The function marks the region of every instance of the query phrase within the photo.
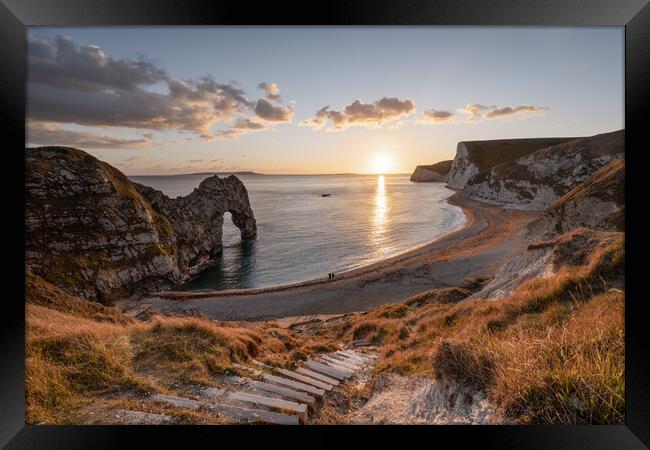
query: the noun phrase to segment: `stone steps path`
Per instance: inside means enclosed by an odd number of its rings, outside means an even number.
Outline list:
[[[200,391],[200,400],[159,394],[152,395],[149,399],[177,407],[195,410],[204,409],[223,412],[240,419],[261,421],[273,424],[305,424],[309,416],[308,411],[317,407],[319,400],[361,371],[369,369],[375,362],[376,356],[352,350],[346,350],[319,355],[312,359],[301,362],[295,370],[276,368],[255,360],[251,360],[251,365],[232,364],[233,366],[247,373],[247,377],[237,376],[225,377],[224,384],[217,388],[205,388]]]

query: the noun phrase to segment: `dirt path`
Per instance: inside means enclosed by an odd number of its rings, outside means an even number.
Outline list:
[[[333,282],[325,279],[272,288],[206,293],[161,293],[156,296],[135,302],[126,302],[120,305],[126,309],[136,305],[150,304],[155,310],[168,313],[179,312],[196,312],[221,320],[265,320],[283,317],[323,314],[339,314],[360,311],[383,304],[401,301],[408,297],[427,290],[456,285],[468,278],[491,275],[501,263],[523,245],[517,231],[526,224],[538,217],[539,213],[522,211],[508,210],[463,198],[459,193],[449,198],[449,203],[461,206],[468,219],[464,227],[422,247],[368,266],[337,275]]]

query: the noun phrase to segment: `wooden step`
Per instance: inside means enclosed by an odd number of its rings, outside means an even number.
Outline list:
[[[308,384],[311,384],[326,390],[327,391],[331,390],[332,386],[336,385],[340,382],[331,378],[322,376],[319,374],[315,374],[319,376],[317,377],[309,375],[307,377],[298,375],[294,372],[284,369],[273,367],[255,360],[250,360],[255,364],[292,378],[294,378],[304,382]],[[320,382],[314,383],[314,381],[322,381]]]
[[[366,362],[362,362],[358,360],[353,359],[344,357],[340,355],[333,355],[329,357],[331,358],[341,362],[345,363],[350,366],[354,367],[354,370],[360,370],[364,368],[367,364]]]
[[[347,363],[348,364],[355,366],[355,367],[363,365],[363,362],[359,360],[351,358],[350,357],[338,354],[335,352],[327,354],[321,356],[326,356],[330,358],[332,358],[338,361],[342,361]]]
[[[129,424],[157,425],[168,424],[172,423],[172,417],[167,415],[131,410],[115,409],[115,418]]]
[[[287,388],[259,381],[254,380],[250,380],[250,385],[256,388],[261,390],[278,394],[293,399],[298,400],[311,406],[315,405],[315,398],[307,394]]]
[[[277,372],[286,376],[317,387],[322,389],[326,391],[330,391],[334,385],[338,385],[339,381],[327,377],[323,377],[336,382],[336,384],[327,382],[309,374],[304,372],[303,370],[299,368],[294,372],[284,369],[276,369]]]
[[[161,394],[154,394],[150,396],[150,400],[154,401],[166,403],[176,407],[197,410],[206,405],[201,402],[190,399],[167,395]]]
[[[195,410],[204,407],[216,411],[221,411],[234,416],[249,420],[261,420],[267,423],[285,425],[298,425],[300,421],[298,415],[294,415],[269,411],[243,408],[235,406],[212,402],[205,402],[161,394],[155,394],[150,397],[151,400],[166,403],[179,408],[186,408]],[[223,392],[223,389],[216,389],[211,392]]]
[[[252,358],[251,362],[261,367],[272,370],[274,369],[274,367],[256,360]]]
[[[377,356],[356,352],[352,350],[347,350],[342,353],[349,355],[353,357],[359,358],[367,362],[371,362],[375,360]]]
[[[246,370],[263,379],[263,380],[290,387],[291,388],[307,392],[320,397],[324,396],[325,390],[303,383],[294,381],[284,378],[268,374],[252,368],[234,363],[233,366]]]
[[[350,355],[340,354],[342,353],[336,352],[329,355],[331,357],[340,359],[340,360],[355,364],[359,367],[361,367],[367,364],[367,361],[360,358],[354,357]]]
[[[350,376],[354,374],[354,370],[348,368],[342,365],[332,362],[321,357],[322,358],[317,358],[313,360],[313,361],[341,371],[349,375]]]
[[[353,363],[344,361],[330,356],[325,355],[327,356],[323,356],[320,358],[330,362],[353,371],[359,370],[359,366]]]
[[[211,401],[206,403],[208,408],[225,412],[244,419],[253,420],[257,419],[268,423],[284,425],[297,425],[301,422],[299,415],[255,409],[250,409]],[[213,399],[217,399],[226,397],[231,398],[227,392],[223,389],[217,388],[205,388],[202,392],[207,396]],[[233,400],[244,401],[244,400],[233,399]]]
[[[313,361],[326,366],[331,367],[343,373],[348,375],[348,377],[352,375],[354,371],[341,365],[334,363],[320,357],[313,360]]]
[[[270,407],[293,412],[297,414],[301,423],[305,423],[306,419],[307,419],[308,409],[306,404],[300,403],[274,398],[241,392],[228,392],[226,395],[232,400],[247,402],[258,405],[262,405]]]
[[[234,376],[229,376],[228,380],[235,384],[249,386],[257,390],[274,393],[283,396],[298,400],[311,406],[313,406],[316,402],[315,398],[307,394],[284,387],[244,377]]]
[[[354,354],[348,353],[341,351],[334,352],[342,357],[365,364],[369,362],[369,360],[360,356]]]
[[[340,380],[344,380],[350,376],[346,373],[344,373],[332,367],[313,361],[305,361],[304,365],[317,372],[319,372],[337,379]]]
[[[305,368],[300,367],[296,369],[296,372],[305,376],[310,377],[319,381],[326,385],[330,386],[330,390],[332,386],[336,386],[341,382],[334,378],[329,377],[320,373],[315,372]]]
[[[300,425],[300,418],[296,415],[270,411],[244,408],[217,403],[211,403],[209,407],[214,410],[219,410],[244,419],[251,420],[260,420],[267,423],[281,425]]]
[[[267,374],[263,374],[262,377],[264,380],[290,387],[296,389],[311,393],[319,397],[323,397],[325,390],[314,386],[280,377],[272,375]]]

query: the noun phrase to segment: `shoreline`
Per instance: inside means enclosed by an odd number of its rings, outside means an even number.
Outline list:
[[[385,265],[401,261],[406,258],[415,256],[422,252],[427,252],[429,248],[440,240],[463,230],[473,224],[474,218],[471,208],[462,202],[454,203],[452,199],[459,194],[459,190],[446,187],[455,192],[443,200],[451,205],[460,207],[465,219],[464,223],[458,228],[442,235],[428,242],[417,245],[407,250],[382,259],[336,273],[336,280],[331,280],[324,278],[312,278],[305,280],[256,288],[251,288],[216,290],[186,291],[159,291],[149,297],[165,298],[171,300],[177,300],[226,297],[230,296],[279,292],[289,289],[326,284],[356,276],[362,275],[366,272],[374,270]]]
[[[465,279],[492,275],[504,260],[519,249],[521,244],[517,231],[539,216],[540,212],[508,210],[464,197],[459,191],[446,198],[448,203],[460,207],[467,221],[459,228],[426,244],[382,260],[338,274],[335,280],[317,279],[270,287],[221,291],[181,292],[165,291],[137,300],[124,300],[118,305],[127,310],[146,305],[161,313],[202,314],[218,320],[270,320],[285,317],[306,316],[320,314],[342,314],[362,311],[381,304],[398,302],[424,291],[458,285]]]

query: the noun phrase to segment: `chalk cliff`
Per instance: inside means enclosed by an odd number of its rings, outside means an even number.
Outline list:
[[[474,199],[511,208],[530,210],[544,210],[572,189],[585,181],[600,168],[612,160],[623,156],[624,148],[624,130],[571,140],[535,151],[527,155],[492,167],[470,177],[465,184],[463,192]]]
[[[449,178],[448,185],[453,188],[462,189],[473,176],[502,163],[522,157],[542,148],[569,140],[571,138],[533,138],[531,139],[511,139],[476,141],[465,141],[457,143],[457,151],[449,172]]]
[[[188,196],[172,200],[160,192],[132,182],[117,169],[78,149],[62,147],[25,148],[26,165],[25,176],[26,269],[69,292],[91,300],[106,301],[121,295],[170,286],[183,280],[199,265],[222,251],[221,230],[224,212],[231,211],[234,224],[240,228],[243,238],[255,238],[256,224],[249,202],[246,188],[234,175],[223,179],[216,176],[208,178]]]
[[[410,181],[415,182],[448,182],[448,175],[452,164],[452,160],[446,160],[430,165],[418,165],[410,177]]]
[[[616,158],[598,170],[584,182],[574,188],[545,210],[541,218],[527,226],[529,236],[539,238],[552,237],[582,227],[602,231],[624,231],[625,217],[625,158]]]
[[[625,158],[617,157],[599,169],[585,181],[574,188],[545,210],[540,218],[531,223],[521,231],[530,245],[509,259],[496,273],[493,279],[479,292],[472,297],[493,299],[502,298],[510,294],[525,281],[535,277],[549,277],[555,274],[557,268],[568,261],[571,265],[584,264],[588,255],[592,254],[596,249],[602,249],[616,242],[624,246],[625,180]]]

